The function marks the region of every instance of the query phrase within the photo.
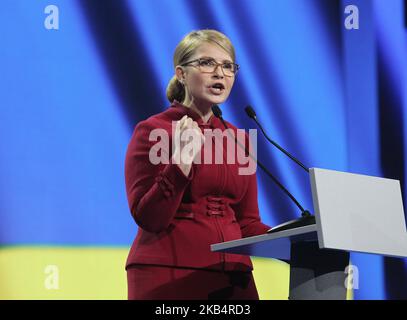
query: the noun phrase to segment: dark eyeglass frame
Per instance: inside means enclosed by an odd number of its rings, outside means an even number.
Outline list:
[[[220,66],[223,74],[224,74],[225,77],[235,77],[238,72],[240,67],[238,64],[231,62],[226,62],[220,63],[216,62],[216,60],[212,58],[199,58],[184,63],[179,66],[191,66],[196,67],[203,73],[211,73],[215,72],[218,67]],[[214,70],[211,72],[206,72],[202,71],[200,63],[202,62],[200,61],[211,61],[215,63]],[[226,64],[230,64],[234,65],[236,71],[232,74],[234,75],[226,75],[223,66]],[[196,63],[194,62],[199,62],[198,65],[191,65],[192,63]]]

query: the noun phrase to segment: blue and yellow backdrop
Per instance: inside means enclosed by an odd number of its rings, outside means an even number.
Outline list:
[[[406,2],[402,0],[76,0],[1,0],[0,8],[0,299],[126,299],[125,259],[137,229],[128,209],[124,185],[124,158],[128,141],[137,122],[168,108],[164,90],[173,73],[172,55],[176,45],[184,35],[194,29],[211,28],[220,30],[230,37],[236,48],[240,71],[231,97],[222,107],[226,119],[245,129],[256,127],[245,115],[243,109],[248,103],[253,106],[269,134],[309,166],[400,179],[405,200],[407,116],[407,27]],[[358,285],[349,296],[358,299],[407,299],[407,260],[354,253],[351,261],[359,270]],[[302,171],[258,136],[259,157],[304,205],[313,211],[309,179]],[[299,216],[297,209],[259,170],[259,204],[262,218],[267,224],[274,225]],[[262,299],[286,299],[288,295],[288,265],[279,261],[254,258],[256,280]],[[357,6],[359,13],[359,29],[346,29],[347,5]]]

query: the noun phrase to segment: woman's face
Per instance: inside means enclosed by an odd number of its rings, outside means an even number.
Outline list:
[[[220,65],[211,73],[202,72],[197,66],[199,62],[195,62],[183,67],[177,66],[176,70],[176,74],[179,80],[185,84],[186,94],[184,104],[188,106],[192,104],[198,107],[209,108],[213,105],[223,103],[228,97],[234,84],[235,76],[225,76]],[[227,52],[217,45],[209,43],[202,43],[189,60],[202,59],[208,60],[212,59],[217,63],[233,62],[231,57]]]

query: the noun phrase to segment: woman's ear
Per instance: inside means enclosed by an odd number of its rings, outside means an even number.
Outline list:
[[[177,66],[175,69],[175,74],[177,78],[180,83],[184,84],[185,78],[185,74],[184,70],[181,66]]]

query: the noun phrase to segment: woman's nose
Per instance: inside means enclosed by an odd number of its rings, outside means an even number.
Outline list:
[[[214,71],[214,76],[216,76],[217,78],[221,77],[219,78],[223,78],[224,74],[223,76],[223,71],[221,65],[217,65],[216,69]]]

